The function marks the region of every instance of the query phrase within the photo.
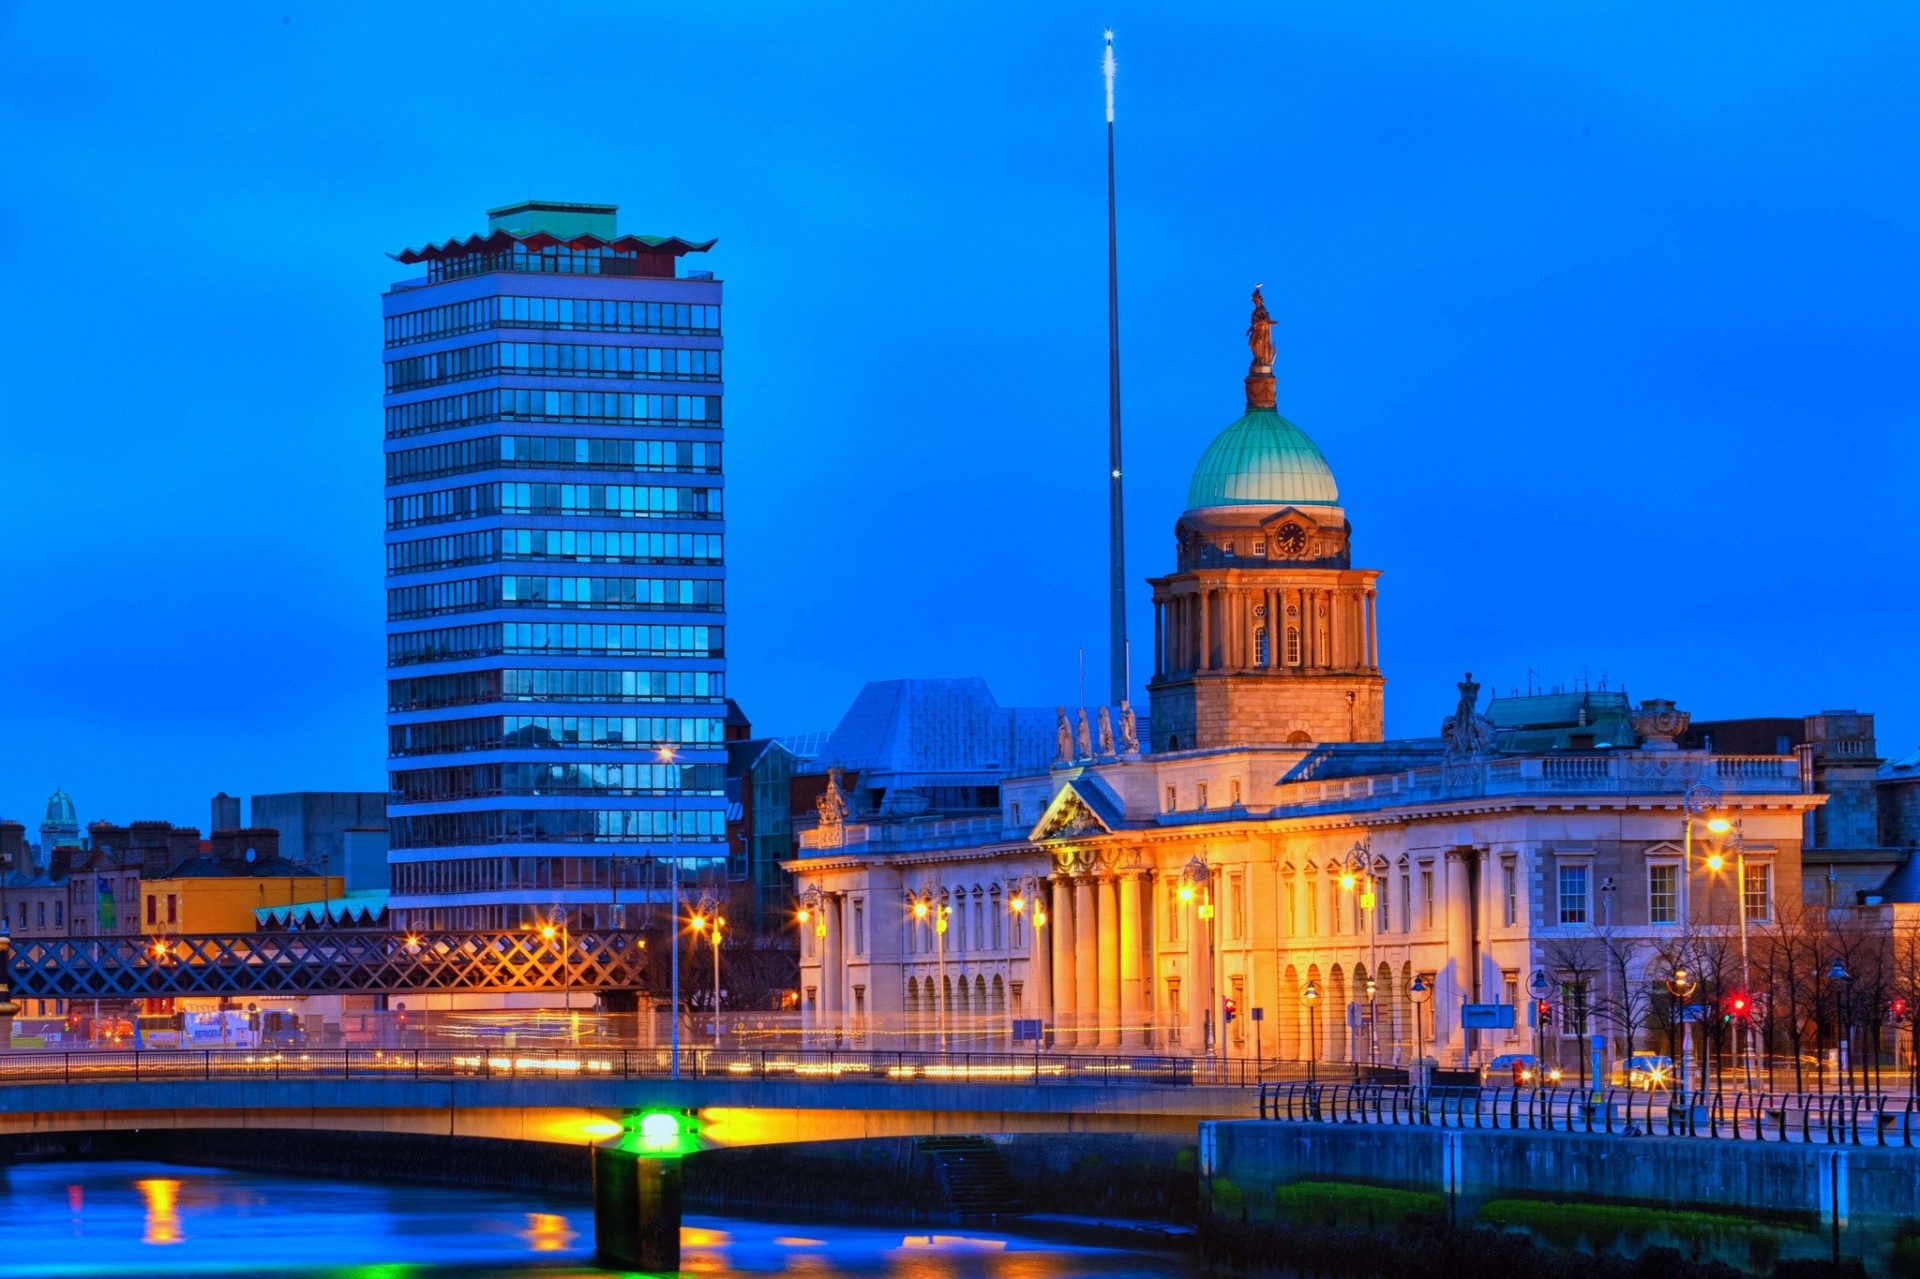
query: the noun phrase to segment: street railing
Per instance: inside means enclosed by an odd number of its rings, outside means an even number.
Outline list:
[[[1259,1114],[1262,1119],[1325,1123],[1568,1132],[1630,1137],[1651,1135],[1741,1141],[1900,1146],[1920,1145],[1920,1098],[1905,1094],[1714,1091],[1683,1100],[1664,1091],[1510,1086],[1438,1086],[1269,1082],[1259,1088]]]
[[[0,1087],[10,1084],[248,1080],[633,1079],[667,1079],[673,1075],[672,1053],[666,1049],[472,1047],[455,1049],[265,1048],[0,1053]],[[679,1074],[682,1079],[822,1083],[1077,1085],[1156,1088],[1202,1086],[1251,1088],[1261,1083],[1253,1063],[1158,1056],[1008,1053],[926,1053],[881,1051],[681,1049]]]

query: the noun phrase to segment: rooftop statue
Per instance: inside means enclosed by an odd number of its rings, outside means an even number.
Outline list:
[[[1099,755],[1104,758],[1112,757],[1115,753],[1115,744],[1112,720],[1108,707],[1103,706],[1098,709],[1098,747]]]
[[[1271,334],[1272,322],[1263,301],[1262,286],[1256,285],[1252,295],[1253,310],[1247,335],[1252,357],[1252,371],[1267,371],[1271,369],[1274,356],[1274,346]]]
[[[1495,741],[1496,727],[1490,719],[1476,712],[1480,686],[1468,672],[1457,686],[1460,695],[1455,714],[1443,721],[1441,732],[1447,756],[1476,756],[1490,750]]]
[[[1139,750],[1136,716],[1130,705],[1130,701],[1123,700],[1121,707],[1120,735],[1122,752],[1129,755],[1137,754]]]
[[[1079,752],[1079,758],[1093,758],[1093,747],[1086,710],[1082,707],[1078,709],[1077,740]]]
[[[1056,750],[1057,754],[1056,763],[1069,763],[1073,758],[1073,732],[1065,707],[1057,707]]]

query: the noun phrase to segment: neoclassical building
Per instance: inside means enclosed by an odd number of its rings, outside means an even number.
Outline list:
[[[1741,922],[1764,928],[1779,903],[1799,901],[1799,852],[1806,811],[1820,804],[1794,754],[1730,755],[1676,746],[1688,718],[1668,701],[1633,703],[1617,689],[1481,699],[1470,675],[1436,738],[1385,741],[1375,570],[1353,567],[1352,531],[1331,467],[1309,436],[1277,412],[1266,314],[1256,291],[1245,411],[1202,453],[1174,531],[1174,572],[1154,580],[1155,655],[1143,732],[1130,707],[1097,710],[1098,739],[1084,717],[1060,713],[1054,764],[1000,780],[997,813],[849,809],[836,779],[792,863],[802,902],[802,1011],[811,1026],[839,1041],[884,1046],[1031,1046],[1020,1023],[1040,1022],[1045,1049],[1408,1062],[1418,1047],[1454,1065],[1523,1047],[1534,982],[1577,1011],[1632,998],[1600,982],[1645,989],[1680,943],[1724,956]],[[1740,840],[1743,886],[1720,855],[1731,838]],[[1597,956],[1609,948],[1629,961],[1618,973]],[[1564,1011],[1552,1034],[1583,1029]]]

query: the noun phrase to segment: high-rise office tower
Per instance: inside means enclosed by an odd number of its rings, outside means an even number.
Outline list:
[[[392,255],[427,271],[384,294],[387,636],[392,915],[397,928],[508,929],[565,914],[573,929],[634,925],[643,901],[660,899],[670,856],[692,875],[725,867],[721,284],[705,272],[680,272],[680,259],[714,243],[618,233],[614,206],[529,201],[489,211],[488,231]]]

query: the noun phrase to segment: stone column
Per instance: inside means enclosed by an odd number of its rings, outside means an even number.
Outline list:
[[[1202,920],[1196,903],[1183,908],[1188,960],[1183,975],[1183,991],[1187,1004],[1187,1053],[1199,1058],[1206,1054],[1205,1030],[1209,1008],[1211,956],[1206,931],[1206,921]]]
[[[1075,939],[1071,882],[1062,875],[1049,879],[1051,899],[1052,958],[1051,991],[1053,1002],[1050,1019],[1054,1029],[1054,1044],[1059,1047],[1071,1047],[1076,1041],[1074,1030],[1077,988],[1074,978],[1073,956]]]
[[[1099,941],[1097,961],[1100,1020],[1100,1045],[1115,1046],[1120,1042],[1121,1016],[1120,938],[1118,890],[1119,882],[1116,876],[1109,874],[1098,877],[1096,884],[1098,907],[1097,932]]]
[[[1167,673],[1164,657],[1165,605],[1157,601],[1154,605],[1154,671],[1157,675]]]
[[[820,1002],[822,1014],[822,1028],[831,1037],[837,1037],[842,1030],[842,1020],[844,977],[843,896],[835,894],[824,898],[823,905],[827,928],[822,957]]]
[[[1462,1007],[1473,999],[1473,966],[1471,870],[1478,851],[1468,847],[1448,850],[1445,861],[1446,889],[1446,968],[1431,1008],[1437,1048],[1440,1041],[1448,1044],[1448,1059],[1461,1067],[1467,1064],[1467,1037],[1459,1028]],[[1438,1038],[1443,1030],[1447,1033],[1444,1042]]]
[[[1073,957],[1076,990],[1075,1001],[1079,1022],[1078,1044],[1082,1047],[1092,1047],[1098,1044],[1100,1011],[1097,961],[1099,948],[1098,927],[1093,879],[1084,874],[1074,876],[1074,903],[1075,931]]]
[[[1026,925],[1029,930],[1027,942],[1028,961],[1023,1006],[1020,1016],[1028,1019],[1039,1018],[1045,1024],[1051,1020],[1052,1004],[1050,973],[1050,956],[1046,947],[1051,940],[1049,932],[1054,925],[1053,908],[1043,880],[1038,883],[1026,910]],[[1044,911],[1048,923],[1042,927],[1034,926],[1033,919]]]
[[[1118,945],[1119,949],[1119,997],[1121,1024],[1120,1044],[1131,1046],[1145,1045],[1149,1039],[1144,1026],[1144,1006],[1141,967],[1141,897],[1142,879],[1136,872],[1125,872],[1119,879]]]
[[[1203,588],[1197,593],[1196,600],[1199,614],[1198,635],[1199,650],[1195,667],[1196,671],[1210,669],[1211,657],[1208,599],[1210,593]]]
[[[622,1270],[675,1273],[680,1269],[681,1193],[681,1157],[677,1147],[666,1157],[644,1157],[607,1144],[591,1148],[596,1256],[600,1264]]]

